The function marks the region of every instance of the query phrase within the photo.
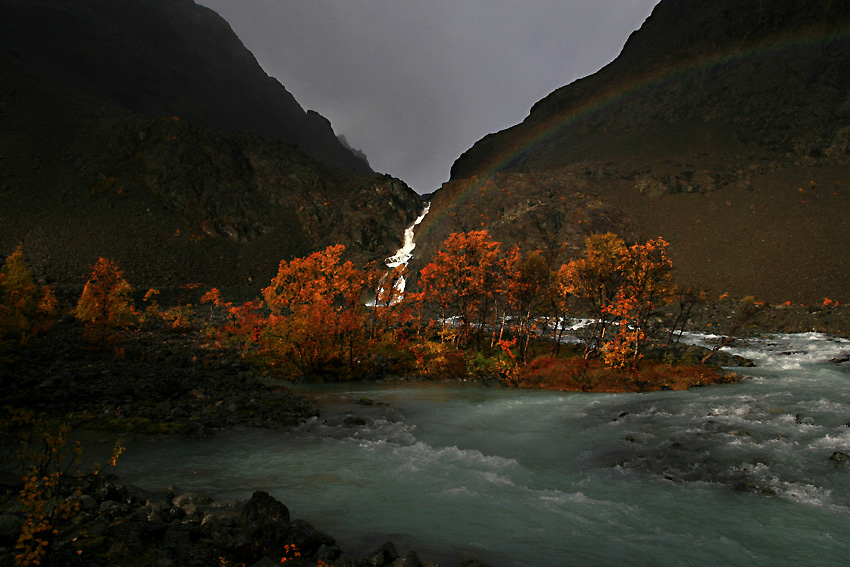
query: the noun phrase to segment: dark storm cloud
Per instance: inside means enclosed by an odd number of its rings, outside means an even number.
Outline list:
[[[337,133],[344,135],[350,145],[365,152],[373,168],[400,178],[420,192],[431,192],[447,179],[452,162],[481,137],[522,121],[533,104],[557,88],[598,70],[616,57],[631,32],[640,26],[658,0],[197,0],[223,16],[269,74],[277,78],[306,109],[314,109],[329,119]]]

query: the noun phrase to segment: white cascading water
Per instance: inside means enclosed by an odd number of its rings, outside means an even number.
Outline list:
[[[428,213],[430,208],[430,202],[426,204],[421,215],[416,219],[412,225],[405,230],[403,237],[403,242],[401,248],[392,256],[386,259],[385,263],[388,268],[393,269],[402,265],[406,266],[413,256],[413,251],[416,246],[414,239],[414,234],[416,226],[420,224]],[[395,287],[399,294],[404,293],[406,282],[406,278],[400,278]]]
[[[174,483],[182,490],[198,490],[219,498],[247,499],[256,490],[265,490],[284,502],[293,514],[332,534],[345,551],[363,555],[391,539],[402,554],[415,549],[423,560],[452,567],[473,556],[494,567],[686,565],[704,567],[739,565],[771,567],[846,566],[850,530],[850,361],[850,341],[811,333],[767,336],[740,344],[733,352],[754,360],[758,367],[735,370],[752,378],[739,384],[641,394],[597,394],[536,391],[436,383],[356,383],[302,386],[322,403],[322,416],[286,432],[251,429],[227,431],[203,440],[144,438],[130,439],[116,471],[125,482],[157,490]],[[692,343],[710,340],[706,335],[689,335]],[[370,406],[356,403],[365,397],[377,402]],[[113,440],[102,440],[107,455]]]

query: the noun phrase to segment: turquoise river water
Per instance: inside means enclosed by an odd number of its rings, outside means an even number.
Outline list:
[[[836,452],[850,453],[850,365],[829,360],[850,355],[850,342],[815,334],[772,336],[754,340],[734,351],[756,361],[758,367],[738,371],[752,377],[741,384],[646,394],[590,394],[524,391],[463,385],[407,384],[353,384],[304,389],[322,403],[322,416],[285,433],[262,430],[230,431],[199,441],[151,439],[131,439],[117,471],[123,481],[154,489],[176,484],[181,490],[200,490],[219,498],[247,499],[254,490],[266,490],[286,504],[294,517],[303,518],[336,537],[342,550],[362,554],[391,539],[402,554],[414,548],[423,560],[450,566],[472,556],[495,566],[756,566],[847,565],[850,560],[850,466],[830,457]],[[365,396],[377,403],[369,407],[354,402]]]

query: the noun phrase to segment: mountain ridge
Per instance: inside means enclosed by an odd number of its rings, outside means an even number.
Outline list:
[[[580,253],[586,233],[613,230],[635,240],[662,236],[669,241],[679,283],[735,296],[755,295],[773,302],[821,302],[825,296],[848,295],[850,249],[842,236],[850,226],[836,211],[846,210],[850,191],[847,167],[850,162],[850,13],[828,0],[782,0],[770,3],[746,3],[725,1],[662,0],[641,27],[630,36],[618,58],[596,73],[562,87],[535,104],[524,122],[478,141],[454,163],[450,182],[436,192],[421,251],[424,262],[448,232],[486,228],[507,244],[547,249],[556,264]]]
[[[3,0],[0,4],[0,45],[28,63],[29,68],[80,91],[146,116],[178,116],[211,127],[248,132],[270,139],[295,144],[310,157],[364,173],[372,173],[367,160],[353,153],[338,140],[328,120],[314,111],[305,111],[280,82],[266,74],[226,21],[212,10],[189,0],[135,0],[124,2],[93,0],[81,3],[70,0]]]
[[[177,115],[143,114],[104,98],[97,92],[82,92],[70,86],[67,77],[55,78],[44,74],[47,63],[34,64],[32,55],[0,43],[0,95],[0,254],[9,255],[19,244],[35,274],[60,288],[79,289],[99,256],[110,257],[124,269],[131,284],[141,287],[175,287],[193,282],[254,293],[274,276],[279,262],[336,244],[345,244],[347,258],[361,262],[380,261],[400,246],[403,232],[423,208],[420,197],[399,179],[313,159],[295,145]],[[121,6],[162,7],[168,3],[128,0]],[[209,11],[203,7],[199,23],[210,20]],[[69,5],[61,0],[42,0],[40,4]],[[230,42],[244,55],[235,35]],[[219,31],[224,29],[217,17],[211,19]],[[182,0],[174,6],[195,6]],[[3,0],[0,7],[17,3]]]

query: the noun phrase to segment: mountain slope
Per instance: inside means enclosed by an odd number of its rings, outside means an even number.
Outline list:
[[[306,112],[280,83],[266,74],[225,21],[213,11],[190,0],[34,0],[0,0],[0,45],[27,63],[29,69],[93,96],[146,116],[178,116],[205,125],[242,131],[296,145],[313,158],[364,173],[372,172],[367,162],[344,146],[336,137],[328,121],[316,112]]]
[[[78,289],[85,281],[89,268],[101,255],[115,259],[135,286],[169,287],[195,282],[211,286],[242,288],[252,294],[271,279],[280,260],[300,256],[333,244],[345,244],[348,258],[363,262],[386,258],[400,245],[403,231],[422,210],[421,198],[400,180],[314,160],[290,144],[230,129],[222,129],[182,117],[141,114],[104,97],[102,92],[72,88],[66,75],[57,79],[44,75],[48,62],[33,62],[32,53],[0,49],[0,255],[7,255],[20,245],[35,273],[53,283]],[[155,8],[172,4],[128,0],[121,5],[144,5]],[[139,100],[154,107],[162,93],[152,92],[143,97]],[[171,90],[185,94],[192,90],[177,81]],[[91,51],[110,49],[89,38]],[[135,51],[122,54],[131,62],[140,56]],[[79,10],[86,15],[94,2]],[[84,69],[85,60],[74,63]]]
[[[715,292],[759,296],[772,301],[821,302],[824,296],[850,297],[850,245],[845,237],[850,226],[845,218],[850,192],[850,15],[841,3],[824,0],[782,0],[770,3],[717,0],[663,0],[627,42],[620,56],[597,73],[555,91],[535,105],[524,123],[483,138],[454,163],[451,182],[435,194],[427,240],[421,250],[432,252],[444,234],[467,227],[488,228],[505,241],[550,249],[557,263],[577,254],[586,233],[612,229],[634,239],[664,236],[670,243],[679,281]]]

